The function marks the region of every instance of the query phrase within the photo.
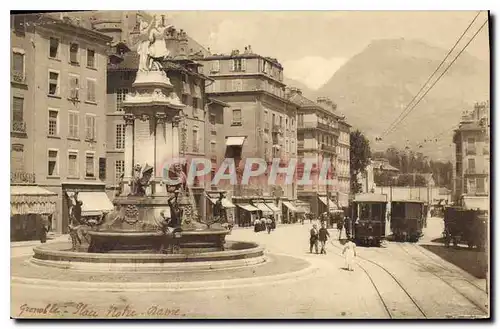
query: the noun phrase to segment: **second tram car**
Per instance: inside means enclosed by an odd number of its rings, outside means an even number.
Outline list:
[[[385,239],[385,232],[387,203],[387,196],[384,194],[357,194],[351,204],[351,217],[354,221],[353,230],[353,237],[357,244],[380,246],[381,242]]]
[[[402,241],[417,242],[422,235],[422,230],[425,223],[425,205],[423,201],[417,200],[400,200],[391,202],[391,214],[390,225],[395,241]]]

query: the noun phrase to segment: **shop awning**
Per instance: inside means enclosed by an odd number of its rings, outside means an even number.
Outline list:
[[[339,209],[338,208],[333,200],[330,200],[328,205],[328,202],[327,197],[318,197],[322,203],[326,206],[329,206],[330,211],[334,211]]]
[[[224,208],[234,208],[235,206],[229,199],[225,198],[222,199],[222,204]],[[219,198],[214,198],[208,197],[212,204],[215,204],[218,199]]]
[[[268,207],[275,213],[281,213],[281,209],[278,207],[273,203],[265,203],[267,207]]]
[[[242,146],[246,138],[247,137],[236,137],[232,136],[234,137],[227,137],[226,140],[226,146]]]
[[[298,212],[298,210],[291,202],[287,201],[283,201],[283,206],[284,204],[286,208],[287,207],[290,211],[294,212]]]
[[[465,208],[468,209],[476,210],[477,209],[485,211],[489,211],[490,205],[490,201],[488,197],[482,197],[466,196],[468,197],[463,197],[463,203]]]
[[[55,212],[56,208],[56,203],[57,193],[52,192],[37,186],[11,186],[11,215],[42,214],[50,214]]]
[[[251,212],[255,212],[260,210],[252,205],[248,204],[238,204],[237,206],[245,210]]]
[[[82,216],[98,216],[104,212],[108,212],[113,211],[114,207],[105,192],[78,192],[78,198],[82,203]],[[68,197],[72,198],[75,192],[67,192]]]
[[[267,207],[265,203],[254,203],[255,208],[256,207],[265,214],[268,213],[266,214],[270,213],[274,213],[273,212],[269,207]]]
[[[295,208],[297,213],[305,213],[307,212],[305,208],[301,207],[299,204],[292,202],[292,204]]]

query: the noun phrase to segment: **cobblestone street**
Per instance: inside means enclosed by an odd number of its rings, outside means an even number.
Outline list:
[[[383,248],[367,248],[359,247],[357,264],[354,272],[345,271],[340,242],[336,241],[337,231],[332,229],[333,244],[328,244],[328,255],[309,254],[307,245],[309,224],[280,225],[271,235],[264,232],[255,233],[250,229],[235,229],[229,239],[254,241],[264,246],[270,255],[271,263],[266,265],[278,269],[289,264],[281,263],[279,256],[289,256],[309,263],[308,269],[295,271],[282,279],[273,279],[273,274],[257,276],[241,283],[237,277],[228,279],[224,273],[211,272],[196,280],[199,284],[194,288],[182,283],[193,274],[184,276],[176,275],[179,285],[174,289],[166,289],[128,286],[121,289],[109,288],[89,289],[81,282],[76,281],[69,285],[57,280],[46,286],[43,282],[12,283],[12,316],[56,316],[113,317],[120,318],[129,316],[209,318],[381,318],[433,318],[479,316],[487,314],[487,299],[485,280],[476,278],[418,245],[387,242]],[[13,266],[28,257],[31,247],[12,247]],[[66,312],[59,310],[53,314],[41,314],[49,303],[61,305],[72,302]],[[430,240],[431,231],[439,231],[439,219],[431,219],[428,228],[429,233],[423,241]],[[211,285],[219,276],[222,284],[216,287]],[[93,275],[88,274],[88,280],[93,281]],[[68,293],[60,293],[63,288]]]

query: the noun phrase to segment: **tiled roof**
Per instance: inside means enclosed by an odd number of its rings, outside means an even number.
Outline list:
[[[389,164],[382,161],[376,160],[374,160],[372,164],[374,169],[381,169],[385,171],[398,171],[399,173],[399,169],[394,167]]]
[[[313,107],[320,107],[320,105],[313,101],[307,98],[300,94],[299,94],[296,93],[289,97],[288,97],[290,101],[302,107],[306,106]]]

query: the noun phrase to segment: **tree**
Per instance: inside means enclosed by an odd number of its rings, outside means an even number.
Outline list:
[[[359,193],[361,190],[361,185],[358,181],[358,175],[364,171],[370,162],[371,151],[370,149],[369,140],[358,130],[357,130],[350,133],[350,164],[351,186],[351,193]]]

